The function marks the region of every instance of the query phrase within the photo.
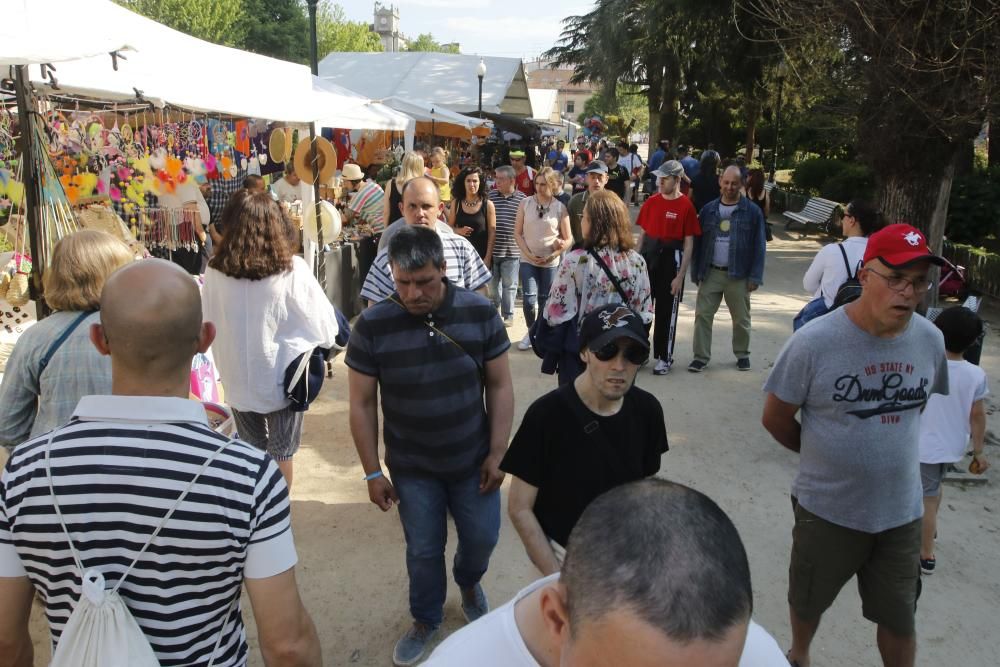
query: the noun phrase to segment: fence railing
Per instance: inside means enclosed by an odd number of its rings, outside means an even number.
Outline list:
[[[996,297],[1000,297],[1000,255],[984,252],[975,247],[944,241],[942,252],[944,257],[954,264],[965,267],[966,280],[970,288],[976,291]]]

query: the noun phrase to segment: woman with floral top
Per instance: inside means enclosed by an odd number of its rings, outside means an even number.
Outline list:
[[[575,326],[578,320],[604,304],[623,302],[619,289],[598,262],[602,262],[618,282],[626,298],[625,303],[640,315],[644,323],[648,325],[654,320],[649,278],[645,261],[636,250],[627,208],[622,200],[612,192],[601,191],[592,194],[587,201],[581,221],[584,240],[583,246],[566,253],[553,282],[544,309],[544,315],[549,326],[554,328],[565,323]],[[570,382],[583,370],[578,353],[571,344],[559,360],[559,384]]]

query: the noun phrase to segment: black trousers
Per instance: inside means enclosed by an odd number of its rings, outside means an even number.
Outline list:
[[[658,259],[650,270],[651,291],[654,302],[654,327],[652,351],[654,357],[671,363],[676,335],[671,335],[671,326],[675,305],[675,298],[671,292],[671,283],[677,275],[681,254],[680,250],[665,247],[661,252]],[[674,323],[674,333],[676,333],[676,323]]]

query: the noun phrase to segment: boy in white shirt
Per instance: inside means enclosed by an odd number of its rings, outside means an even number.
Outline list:
[[[941,499],[941,483],[948,466],[964,458],[971,434],[973,450],[973,460],[969,471],[980,475],[990,466],[983,453],[986,421],[984,399],[989,392],[986,374],[981,368],[963,359],[963,353],[977,341],[983,332],[983,323],[977,314],[964,307],[954,307],[942,312],[933,323],[944,333],[949,379],[949,393],[945,395],[934,394],[929,399],[921,416],[920,455],[924,510],[920,564],[923,574],[929,575],[934,572],[936,564],[934,548],[937,525],[937,514]]]

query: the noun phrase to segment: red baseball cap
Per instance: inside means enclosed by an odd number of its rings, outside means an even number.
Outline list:
[[[891,268],[901,268],[919,260],[927,260],[940,266],[946,265],[946,260],[930,252],[924,234],[914,227],[907,224],[890,224],[869,237],[863,260],[866,265],[870,260],[878,259]]]

